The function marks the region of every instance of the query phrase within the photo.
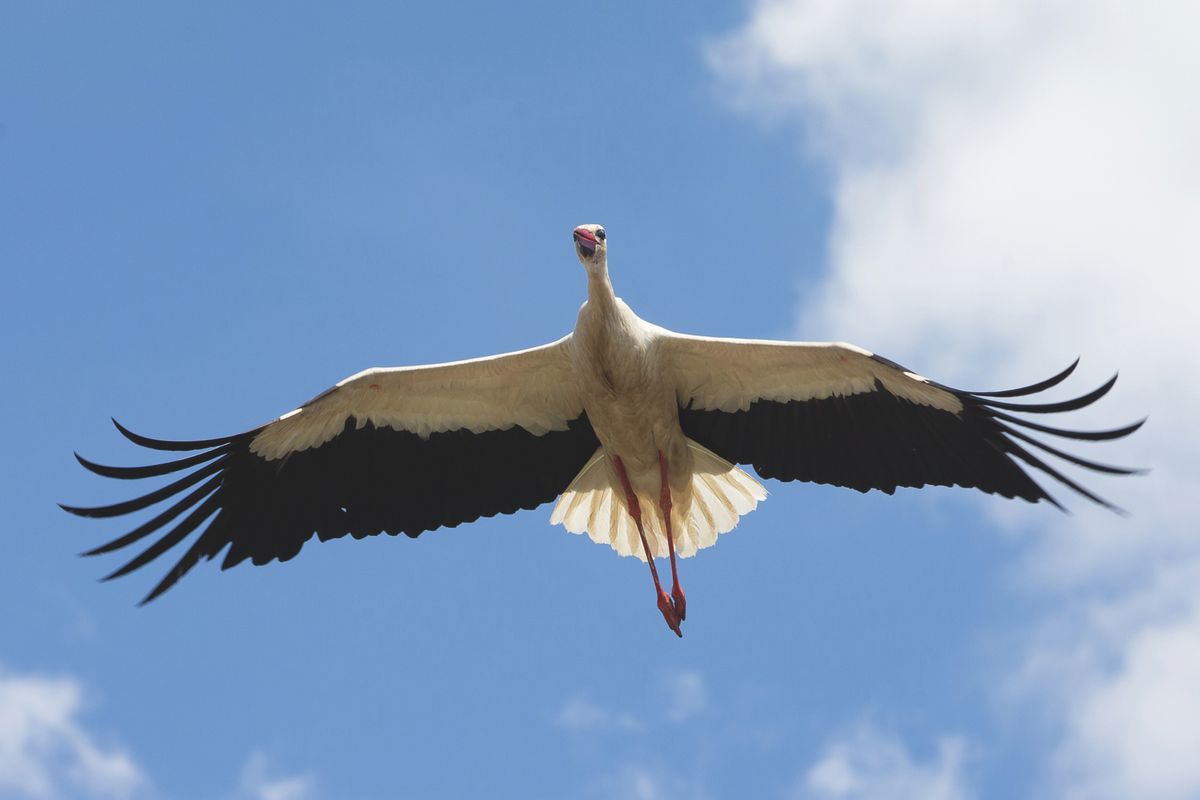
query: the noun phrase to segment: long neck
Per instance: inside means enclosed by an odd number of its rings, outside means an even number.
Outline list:
[[[615,297],[612,285],[608,276],[606,264],[602,263],[597,268],[588,270],[588,291],[589,303],[607,311],[615,309]]]

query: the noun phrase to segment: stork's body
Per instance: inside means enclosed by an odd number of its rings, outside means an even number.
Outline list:
[[[1044,403],[1013,403],[1010,398],[1033,395],[1065,381],[1076,365],[1039,384],[1000,392],[966,392],[938,384],[866,350],[847,344],[718,339],[678,334],[642,320],[614,294],[608,273],[606,233],[596,224],[574,229],[575,250],[588,276],[588,295],[573,333],[553,343],[513,353],[439,365],[365,370],[261,427],[237,435],[197,441],[154,440],[118,427],[131,441],[154,450],[196,452],[172,461],[138,467],[111,467],[78,458],[88,470],[113,478],[136,479],[183,473],[171,483],[133,500],[95,508],[63,507],[81,516],[112,517],[172,503],[132,531],[88,552],[108,553],[160,533],[158,539],[109,578],[133,571],[200,532],[145,600],[159,596],[200,560],[225,554],[222,566],[292,559],[308,539],[404,533],[409,536],[559,499],[550,520],[649,563],[662,616],[678,635],[686,612],[675,560],[710,546],[767,496],[761,484],[736,465],[750,465],[763,479],[802,480],[891,493],[899,486],[959,485],[1009,497],[1056,502],[1017,462],[1034,467],[1096,503],[1109,504],[1041,459],[1027,445],[1085,468],[1114,475],[1134,471],[1081,459],[1034,438],[1026,430],[1079,441],[1115,440],[1135,431],[1141,422],[1113,430],[1072,432],[1006,413],[1048,414],[1082,408],[1105,395],[1116,379],[1077,399]],[[664,592],[653,560],[670,557],[672,594]]]
[[[635,486],[641,487],[644,479],[658,474],[657,452],[684,451],[684,437],[679,427],[675,389],[656,354],[657,336],[652,326],[642,320],[621,300],[613,296],[611,287],[606,283],[599,289],[592,283],[587,304],[582,307],[571,343],[572,363],[584,407],[600,441],[608,453],[622,456]]]
[[[588,271],[588,300],[580,310],[572,343],[572,362],[584,408],[601,444],[603,467],[611,484],[621,487],[626,510],[634,521],[653,579],[660,609],[671,629],[681,636],[679,624],[686,616],[686,606],[677,571],[673,531],[682,530],[691,510],[693,459],[679,423],[675,384],[657,355],[658,329],[638,317],[623,300],[615,296],[607,271],[606,259],[589,259],[580,254]],[[644,514],[661,514],[672,571],[672,592],[668,602],[653,561],[656,550],[645,536]],[[575,232],[576,241],[595,242],[594,232],[583,226]],[[643,502],[658,493],[658,504]]]

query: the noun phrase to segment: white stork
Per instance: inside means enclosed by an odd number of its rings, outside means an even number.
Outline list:
[[[1107,394],[1117,378],[1073,400],[1045,403],[1008,402],[1055,386],[1072,374],[1075,364],[1046,381],[1004,392],[967,392],[948,388],[861,348],[846,344],[719,339],[678,334],[644,321],[615,295],[608,275],[606,230],[593,223],[572,231],[577,254],[588,275],[588,295],[573,333],[542,347],[468,361],[362,371],[264,426],[236,435],[196,441],[166,441],[140,436],[113,422],[133,443],[156,450],[200,452],[160,464],[112,468],[75,456],[90,471],[113,478],[140,479],[191,470],[178,479],[131,501],[90,508],[63,506],[69,513],[110,518],[174,501],[135,530],[85,553],[90,556],[127,547],[165,529],[160,538],[105,579],[126,575],[200,532],[142,603],[150,601],[170,587],[202,558],[213,559],[224,549],[223,570],[248,559],[257,565],[294,558],[306,540],[404,533],[410,537],[488,516],[536,507],[558,497],[550,521],[648,562],[659,610],[678,636],[687,611],[675,561],[714,543],[767,496],[763,486],[736,464],[752,465],[758,476],[894,492],[898,486],[954,485],[1059,505],[1016,461],[1033,466],[1097,504],[1114,507],[1040,459],[1026,445],[1091,470],[1119,475],[1136,471],[1081,459],[1033,439],[1025,430],[1078,440],[1113,440],[1133,433],[1144,421],[1104,431],[1070,431],[1012,416],[1008,411],[1042,414],[1080,409]],[[670,595],[662,588],[654,562],[669,557],[672,582]]]

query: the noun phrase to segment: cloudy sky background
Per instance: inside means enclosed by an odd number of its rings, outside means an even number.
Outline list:
[[[1187,797],[1200,793],[1200,769],[1189,755],[1200,747],[1196,682],[1200,672],[1200,593],[1197,588],[1195,426],[1189,415],[1200,397],[1191,368],[1199,329],[1191,306],[1199,288],[1194,255],[1200,228],[1200,158],[1193,144],[1200,129],[1197,58],[1185,32],[1198,19],[1181,3],[1153,3],[1136,10],[1122,3],[874,3],[775,2],[758,4],[747,22],[708,51],[716,72],[744,111],[799,132],[807,149],[827,159],[833,177],[829,275],[800,308],[800,333],[834,329],[862,341],[886,342],[902,356],[984,384],[1042,372],[1075,345],[1121,364],[1126,381],[1103,413],[1150,414],[1153,423],[1123,448],[1122,458],[1155,466],[1154,478],[1122,488],[1135,516],[1131,521],[1082,509],[1073,517],[1048,521],[1023,509],[993,509],[1002,526],[1024,540],[1013,581],[1046,603],[1044,616],[1016,641],[1021,656],[1011,676],[997,687],[996,702],[1027,701],[1047,715],[1052,737],[1039,767],[1046,790],[1058,796]],[[808,786],[818,795],[835,784],[813,771]],[[1109,366],[1087,359],[1083,371],[1094,376]],[[969,785],[946,790],[953,797],[983,790]]]
[[[1197,797],[1200,784],[1200,559],[1195,360],[1200,181],[1200,59],[1190,41],[1200,15],[1183,3],[885,2],[768,2],[689,13],[617,3],[603,13],[547,3],[524,10],[398,12],[383,5],[340,16],[282,5],[222,15],[186,4],[125,11],[15,6],[0,36],[0,260],[10,436],[0,464],[8,521],[0,547],[0,652],[0,797],[261,798],[464,796],[882,798]],[[72,557],[113,528],[64,517],[52,502],[108,502],[127,489],[80,473],[69,451],[120,464],[139,459],[104,423],[109,413],[154,436],[207,436],[253,426],[365,365],[440,361],[545,342],[570,326],[584,289],[567,232],[583,220],[609,227],[616,289],[647,319],[708,334],[852,340],[950,384],[985,389],[1028,383],[1084,356],[1063,397],[1122,372],[1114,393],[1076,418],[1081,428],[1151,420],[1132,440],[1093,448],[1099,460],[1154,468],[1147,478],[1087,481],[1133,514],[1119,518],[1060,491],[1072,514],[942,490],[876,497],[822,487],[782,486],[720,546],[681,564],[691,615],[681,643],[664,630],[640,564],[549,527],[541,510],[428,537],[310,545],[289,565],[221,573],[208,564],[150,608],[134,609],[156,566],[110,586],[92,581],[117,565]]]

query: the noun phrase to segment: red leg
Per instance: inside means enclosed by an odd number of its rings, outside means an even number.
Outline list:
[[[659,455],[661,486],[660,505],[665,523],[672,575],[672,590],[671,594],[674,609],[680,621],[686,620],[686,600],[680,585],[677,570],[671,518],[672,502],[668,478],[668,467],[665,457],[660,450]]]
[[[653,557],[645,535],[641,518],[640,506],[627,475],[626,471],[620,458],[613,455],[614,464],[626,496],[628,511],[633,518],[639,533],[656,591],[659,609],[669,627],[675,632],[677,636],[682,637],[679,618],[670,599],[662,588]]]

